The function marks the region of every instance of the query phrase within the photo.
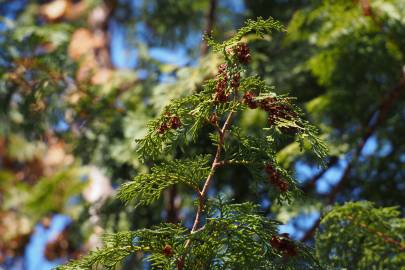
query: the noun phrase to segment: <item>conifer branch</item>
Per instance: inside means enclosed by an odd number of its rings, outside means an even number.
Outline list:
[[[181,183],[191,188],[199,193],[199,184],[201,180],[205,178],[209,171],[208,163],[210,158],[209,154],[204,156],[198,156],[193,159],[177,160],[166,162],[152,168],[152,173],[148,174],[141,174],[135,177],[133,181],[123,184],[118,192],[118,197],[122,200],[128,203],[135,200],[139,204],[149,204],[157,200],[165,189],[177,183]]]
[[[376,207],[373,203],[365,201],[348,202],[343,205],[335,205],[332,210],[325,214],[320,224],[320,228],[316,234],[316,240],[315,244],[318,256],[323,264],[333,268],[350,268],[351,265],[356,269],[370,269],[377,264],[380,269],[400,269],[404,262],[403,253],[405,249],[405,244],[403,234],[404,223],[401,217],[401,213],[398,207]]]
[[[366,224],[361,222],[357,223],[354,216],[347,216],[347,219],[351,221],[353,224],[365,229],[366,230],[371,233],[382,239],[383,241],[387,243],[395,246],[399,248],[400,251],[405,251],[405,244],[401,243],[401,242],[396,240],[382,232],[373,228],[372,228]]]
[[[404,70],[401,78],[399,83],[393,88],[389,92],[385,99],[381,103],[377,110],[371,115],[368,121],[369,125],[366,130],[359,142],[354,151],[353,158],[346,167],[341,177],[337,183],[326,196],[326,204],[330,205],[334,203],[338,194],[349,179],[349,176],[354,165],[361,153],[369,138],[376,132],[377,128],[383,124],[386,118],[387,113],[394,103],[402,93],[405,89],[405,70]],[[306,232],[300,241],[306,241],[313,237],[320,223],[321,216]]]
[[[216,169],[220,166],[220,162],[221,154],[224,142],[225,133],[231,123],[231,119],[234,112],[230,111],[221,129],[218,130],[219,136],[219,142],[216,149],[216,153],[214,159],[212,163],[210,172],[205,181],[202,190],[198,194],[198,203],[197,210],[191,231],[190,233],[192,234],[199,230],[199,226],[203,210],[205,206],[206,196],[213,178]],[[182,265],[184,265],[184,256],[179,260],[178,269],[183,270]],[[186,242],[185,247],[186,251],[189,248],[191,241],[189,238]]]
[[[204,201],[206,200],[206,196],[210,185],[213,179],[214,174],[216,169],[219,165],[220,157],[221,159],[221,154],[224,143],[224,136],[227,129],[230,124],[233,113],[234,112],[230,112],[227,117],[226,120],[219,133],[220,140],[218,145],[217,146],[216,153],[213,161],[212,164],[210,172],[206,180],[205,181],[203,188],[199,195],[199,206],[197,210],[197,212],[193,225],[191,232],[193,232],[198,228],[201,216],[201,213],[204,207]]]
[[[197,139],[200,130],[207,120],[216,128],[209,136],[215,147],[215,156],[207,155],[186,159],[178,159],[162,162],[152,167],[151,172],[137,175],[134,180],[121,185],[117,196],[125,202],[135,201],[139,204],[148,205],[158,200],[163,192],[175,184],[180,184],[192,188],[198,195],[196,212],[191,230],[181,225],[170,224],[162,225],[151,230],[140,230],[129,233],[126,239],[134,251],[151,253],[146,259],[151,262],[154,269],[197,269],[207,269],[221,261],[230,269],[243,265],[242,269],[272,269],[277,266],[288,265],[285,269],[291,269],[296,265],[311,265],[310,269],[319,269],[309,250],[293,241],[286,235],[277,235],[277,222],[258,214],[258,206],[251,203],[237,204],[226,204],[221,198],[209,201],[208,194],[218,168],[228,164],[243,164],[251,171],[254,180],[262,181],[266,178],[276,202],[289,201],[298,193],[296,183],[287,171],[276,163],[274,150],[278,137],[293,135],[302,146],[309,145],[314,153],[321,159],[326,151],[325,145],[317,137],[317,130],[303,119],[301,111],[291,103],[291,98],[276,95],[264,81],[254,76],[242,78],[246,66],[251,60],[250,50],[247,44],[239,41],[246,33],[255,32],[259,35],[267,34],[272,29],[280,30],[278,23],[271,19],[266,20],[258,19],[258,21],[250,21],[230,40],[221,44],[207,42],[224,54],[225,62],[218,67],[218,72],[215,78],[206,82],[202,91],[172,101],[167,105],[159,118],[150,122],[148,132],[143,139],[138,140],[138,152],[143,159],[148,158],[157,160],[169,150]],[[268,126],[256,137],[244,135],[240,127],[231,127],[234,114],[249,109],[264,110],[268,117]],[[112,266],[130,254],[124,253],[118,258],[104,258],[110,249],[121,244],[110,245],[107,242],[105,248],[89,256],[81,266],[91,266],[101,261],[104,266]],[[206,218],[204,224],[201,220],[204,214]]]

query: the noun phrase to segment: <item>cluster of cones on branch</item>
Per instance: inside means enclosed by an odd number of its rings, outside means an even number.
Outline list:
[[[163,254],[167,257],[169,257],[173,255],[173,249],[171,245],[167,244],[166,244],[163,249]]]
[[[257,100],[255,94],[248,90],[243,97],[243,101],[249,108],[253,109],[260,108],[268,113],[268,120],[269,126],[273,126],[277,120],[281,120],[281,119],[289,121],[293,120],[297,115],[289,104],[287,103],[280,102],[281,100],[275,97],[267,97],[263,99]],[[231,88],[235,94],[240,85],[240,81],[241,77],[239,72],[235,73],[229,72],[228,64],[224,63],[218,67],[218,71],[216,81],[214,100],[217,103],[224,103],[228,101],[231,93]],[[245,65],[249,63],[251,59],[251,56],[249,48],[246,43],[239,43],[234,47],[227,50],[228,54],[233,57],[240,63]],[[281,127],[281,130],[285,133],[296,134],[299,128],[292,126]]]
[[[224,63],[219,66],[218,70],[217,79],[217,83],[215,89],[215,96],[214,98],[215,102],[219,103],[223,103],[227,102],[230,95],[230,91],[227,91],[228,86],[229,76],[231,76],[230,84],[231,88],[235,91],[239,88],[240,82],[240,73],[236,73],[234,74],[228,75],[227,70],[227,64]]]
[[[243,97],[243,101],[250,109],[254,109],[259,108],[267,112],[268,114],[268,122],[269,126],[273,126],[276,122],[276,121],[281,119],[290,121],[297,117],[297,113],[286,103],[281,103],[279,99],[275,97],[267,97],[263,99],[257,100],[255,94],[248,90]],[[298,131],[297,127],[289,126],[287,127],[282,127],[281,130],[286,133],[294,134]]]
[[[246,65],[247,64],[250,62],[251,58],[250,50],[246,43],[239,43],[233,50],[239,62]]]
[[[288,233],[284,233],[279,236],[273,236],[270,241],[271,246],[275,249],[282,253],[283,256],[288,257],[292,257],[297,255],[298,253],[297,248],[294,243],[290,238]]]
[[[282,178],[282,177],[277,171],[271,164],[267,164],[265,168],[265,170],[268,176],[269,182],[273,185],[277,187],[280,192],[284,192],[283,193],[288,191],[289,185],[287,181]]]
[[[165,116],[165,120],[159,127],[157,131],[160,134],[164,134],[167,130],[172,129],[176,130],[176,129],[180,128],[182,124],[180,119],[179,117],[174,115],[166,114]]]
[[[218,78],[217,83],[215,89],[215,101],[220,103],[224,103],[227,101],[230,94],[229,92],[226,92],[228,79],[228,75],[226,71],[227,67],[227,65],[225,64],[221,64],[218,69],[218,73],[217,76]]]
[[[228,68],[227,64],[223,63],[218,67],[217,82],[215,89],[215,95],[214,99],[216,103],[223,103],[227,102],[230,95],[230,91],[227,91],[228,87],[228,82],[232,89],[236,92],[240,85],[240,79],[241,77],[239,72],[235,73],[228,72]],[[250,50],[246,43],[239,43],[233,48],[228,49],[227,51],[230,55],[235,57],[238,62],[245,65],[249,63],[251,58]]]
[[[218,67],[217,82],[215,88],[215,95],[214,99],[216,103],[223,103],[227,102],[230,95],[230,91],[227,91],[228,87],[228,83],[235,92],[236,92],[240,85],[240,81],[241,77],[239,72],[233,73],[228,72],[228,68],[227,64],[223,63]],[[167,130],[172,129],[178,129],[182,125],[181,121],[179,117],[167,114],[165,116],[165,122],[161,123],[157,130],[157,133],[162,134],[166,133]],[[250,61],[250,51],[248,47],[245,43],[240,43],[230,50],[240,63],[244,64],[248,64]]]

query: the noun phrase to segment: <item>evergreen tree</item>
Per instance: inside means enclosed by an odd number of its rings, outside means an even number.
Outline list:
[[[145,229],[108,235],[104,238],[104,247],[77,261],[59,269],[85,269],[101,265],[107,268],[113,268],[133,252],[143,252],[153,268],[162,269],[319,269],[316,259],[307,248],[289,238],[287,234],[278,235],[277,230],[277,222],[260,215],[257,206],[249,202],[234,205],[220,197],[216,199],[209,198],[209,189],[213,181],[220,181],[216,175],[217,170],[239,164],[247,167],[251,173],[250,181],[255,185],[270,185],[274,199],[280,203],[291,200],[300,193],[295,182],[288,172],[282,169],[275,160],[274,149],[277,142],[285,136],[295,137],[304,149],[312,150],[321,160],[324,156],[326,149],[322,142],[316,137],[315,128],[302,118],[302,114],[289,97],[275,95],[267,84],[256,76],[245,76],[244,67],[251,61],[251,53],[247,44],[242,41],[243,37],[252,32],[261,37],[270,34],[272,30],[282,30],[282,26],[272,19],[264,20],[260,18],[256,21],[249,21],[230,39],[220,44],[206,37],[215,52],[223,53],[224,63],[219,66],[216,77],[205,82],[202,90],[189,96],[173,100],[165,108],[159,117],[149,123],[147,135],[138,141],[138,152],[143,160],[148,158],[155,160],[172,149],[178,147],[186,147],[203,134],[199,134],[203,126],[209,124],[213,130],[208,135],[215,147],[215,153],[203,153],[187,159],[177,159],[156,164],[149,173],[136,176],[134,180],[121,186],[117,197],[128,203],[134,200],[137,204],[151,204],[159,198],[163,190],[174,184],[184,185],[196,192],[197,206],[194,222],[190,231],[181,224],[162,224],[149,229]],[[242,110],[258,109],[268,114],[268,127],[262,130],[260,137],[252,137],[239,127],[236,120]]]
[[[276,232],[281,223],[287,223],[292,233],[291,238],[303,240],[316,247],[316,256],[323,268],[400,269],[403,263],[404,147],[402,140],[404,132],[403,94],[405,87],[404,66],[405,12],[403,0],[355,1],[249,1],[207,0],[119,0],[27,0],[13,0],[0,2],[0,269],[17,267],[36,228],[48,229],[56,213],[71,217],[71,224],[47,244],[44,253],[48,260],[75,258],[100,244],[98,238],[106,232],[104,249],[111,259],[107,264],[118,262],[123,269],[141,268],[139,257],[149,258],[151,251],[140,251],[146,244],[140,241],[151,236],[153,231],[170,234],[175,231],[183,237],[153,248],[163,265],[183,252],[184,263],[196,262],[202,254],[217,262],[214,267],[239,268],[234,255],[227,259],[223,246],[229,245],[230,254],[242,251],[240,266],[261,265],[264,259],[257,256],[260,244],[267,248],[270,235],[272,267],[302,267],[310,267],[310,257],[288,256],[279,248],[294,243]],[[200,229],[223,214],[231,224],[251,210],[250,228],[229,229],[235,237],[224,244],[225,235],[190,234],[200,192],[212,166],[220,136],[215,120],[221,125],[226,121],[225,112],[234,112],[221,151],[223,159],[215,171],[200,220]],[[277,31],[257,38],[253,31],[238,41],[225,42],[228,52],[209,38],[199,44],[202,31],[218,40],[227,40],[246,19],[269,15],[283,22],[288,31]],[[166,63],[152,54],[156,47],[184,50],[180,64]],[[246,43],[252,51],[249,64],[245,65],[235,58],[238,44]],[[112,242],[134,239],[134,251],[119,253]],[[331,150],[325,159],[326,167],[318,168],[321,146],[319,136]],[[122,70],[117,63],[117,53],[124,53],[131,70]],[[250,251],[236,245],[253,235],[256,245]],[[243,104],[233,101],[238,71],[241,76],[237,95]],[[136,231],[121,236],[115,232],[136,230],[140,228],[151,228],[150,234]],[[216,68],[222,63],[228,64],[223,72],[228,78],[223,92],[224,78]],[[308,213],[319,217],[310,228],[305,220]],[[112,196],[114,188],[123,184],[119,194],[126,204]],[[319,135],[303,120],[303,116],[321,129]],[[306,248],[294,241],[298,255],[306,255]],[[257,235],[251,228],[266,227],[265,234]],[[147,132],[146,122],[158,116]],[[201,250],[197,248],[194,235],[200,237]],[[176,249],[172,256],[160,256],[171,249]],[[127,47],[116,50],[122,38]],[[343,204],[351,201],[368,200],[374,204],[364,202]],[[158,225],[163,220],[179,225]],[[222,229],[211,223],[211,232]],[[223,244],[210,246],[201,240]],[[270,173],[264,171],[270,160]],[[136,181],[124,183],[133,176]],[[154,186],[141,184],[150,181]],[[186,241],[188,250],[182,248]]]

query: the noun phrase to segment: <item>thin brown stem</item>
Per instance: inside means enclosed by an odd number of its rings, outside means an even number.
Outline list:
[[[222,167],[228,165],[246,165],[251,163],[251,161],[243,160],[221,160],[223,161],[219,161],[217,164],[218,167]]]
[[[224,142],[225,133],[228,128],[230,124],[233,113],[234,112],[230,112],[228,115],[226,120],[223,126],[219,132],[220,139],[219,140],[219,144],[218,144],[215,157],[211,167],[211,170],[204,184],[201,194],[202,199],[205,200],[205,197],[208,191],[209,187],[211,183],[216,169],[220,160],[222,149]]]
[[[211,166],[211,169],[209,174],[205,181],[202,191],[199,194],[199,204],[194,222],[191,232],[193,233],[196,229],[197,231],[200,221],[201,215],[203,210],[207,192],[212,181],[216,169],[219,165],[222,149],[224,142],[224,138],[225,132],[229,125],[230,125],[230,121],[233,114],[233,112],[230,112],[223,126],[219,131],[219,135],[220,137],[215,156]]]
[[[199,228],[200,223],[202,214],[205,206],[206,196],[208,192],[211,183],[216,170],[220,165],[220,160],[225,138],[225,131],[229,128],[233,114],[232,110],[228,115],[221,129],[218,131],[219,135],[219,142],[216,149],[216,153],[213,161],[211,167],[210,171],[204,183],[203,188],[198,194],[198,205],[196,214],[192,228],[191,233],[196,232]],[[184,261],[185,257],[183,256],[178,263],[178,270],[182,270],[184,266]],[[185,244],[186,251],[190,246],[191,240],[187,240]]]

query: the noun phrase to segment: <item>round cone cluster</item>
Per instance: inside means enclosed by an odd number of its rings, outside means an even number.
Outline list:
[[[228,75],[226,71],[227,67],[227,65],[226,64],[222,64],[218,67],[217,82],[215,90],[215,98],[214,98],[216,102],[223,103],[227,102],[229,95],[230,94],[226,92],[228,80]]]
[[[162,123],[159,127],[157,131],[160,134],[164,134],[167,130],[171,129],[175,129],[173,130],[180,128],[182,124],[180,118],[176,116],[172,116],[168,114],[167,113],[165,119],[166,121]]]
[[[247,64],[250,62],[251,58],[250,50],[246,43],[239,43],[234,50],[234,51],[239,62],[243,64]]]
[[[272,126],[280,119],[291,120],[298,115],[291,109],[291,107],[286,104],[280,104],[277,98],[273,97],[268,97],[259,101],[255,100],[255,94],[248,90],[243,97],[243,101],[249,108],[253,109],[260,108],[268,113],[268,122],[269,126]],[[296,127],[283,127],[282,130],[284,132],[294,134],[298,131]]]
[[[296,256],[298,252],[296,247],[291,239],[287,233],[284,233],[280,235],[282,237],[273,236],[270,241],[271,246],[282,253],[285,256],[289,257]]]
[[[280,192],[287,192],[289,187],[289,186],[288,182],[284,180],[271,164],[267,164],[265,168],[266,174],[267,172],[268,178],[270,183],[278,188]]]
[[[167,244],[166,244],[163,249],[163,253],[166,257],[170,257],[173,253],[173,250],[171,245]]]
[[[233,75],[231,82],[231,87],[235,89],[239,88],[240,84],[240,73],[237,73]]]
[[[278,104],[276,103],[277,99],[275,98],[270,97],[261,101],[260,107],[265,110],[268,114],[268,120],[269,126],[270,126],[274,125],[277,120],[280,119],[291,120],[295,114],[289,106],[285,104]]]
[[[254,100],[255,95],[252,92],[248,91],[244,94],[243,99],[243,101],[248,107],[252,109],[256,109],[258,107],[258,103]]]

